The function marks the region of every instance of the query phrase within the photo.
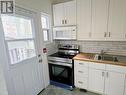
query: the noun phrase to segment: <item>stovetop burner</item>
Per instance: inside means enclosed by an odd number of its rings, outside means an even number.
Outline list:
[[[58,53],[55,53],[49,56],[56,57],[69,59],[71,59],[76,55],[67,55],[63,54],[56,52]]]

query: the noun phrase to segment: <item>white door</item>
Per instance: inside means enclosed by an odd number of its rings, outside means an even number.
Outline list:
[[[124,91],[125,81],[125,74],[121,73],[112,72],[108,72],[105,83],[105,95],[124,95]]]
[[[109,20],[108,25],[108,39],[111,40],[123,40],[125,35],[124,34],[124,33],[126,30],[125,26],[126,28],[126,22],[125,18],[126,14],[126,0],[110,0],[109,16],[109,18],[108,22]]]
[[[76,0],[64,3],[64,13],[65,25],[76,25],[76,1],[74,1]]]
[[[104,39],[102,40],[104,40],[107,35],[106,33],[107,33],[108,18],[108,12],[109,4],[109,0],[92,0],[92,38],[98,40]]]
[[[42,59],[41,52],[38,52],[39,48],[38,39],[36,39],[38,34],[37,28],[35,25],[37,21],[35,18],[35,13],[30,11],[19,8],[16,8],[16,12],[15,15],[3,15],[1,16],[3,27],[5,40],[6,50],[7,54],[6,59],[8,61],[7,65],[8,67],[7,72],[8,76],[7,83],[9,94],[10,95],[37,95],[44,87],[43,69],[42,64]],[[39,58],[39,63],[38,61]]]
[[[53,10],[54,22],[54,26],[63,26],[65,24],[64,17],[64,4],[62,3],[60,4],[53,5]]]
[[[91,36],[91,0],[77,0],[77,39],[80,40],[86,40],[84,39],[89,40]]]
[[[104,92],[104,81],[105,83],[104,71],[95,69],[89,69],[89,90],[93,91],[97,93],[103,94]],[[113,95],[114,95],[114,94],[113,93]]]

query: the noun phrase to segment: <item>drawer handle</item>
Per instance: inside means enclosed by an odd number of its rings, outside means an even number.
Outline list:
[[[83,63],[79,63],[81,65],[85,65]]]
[[[83,82],[79,81],[78,82],[79,84],[83,84]]]
[[[83,73],[83,71],[78,71],[79,73]]]

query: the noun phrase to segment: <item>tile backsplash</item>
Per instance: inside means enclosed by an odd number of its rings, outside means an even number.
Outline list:
[[[80,50],[81,52],[92,53],[98,53],[102,50],[117,51],[121,51],[126,52],[126,42],[121,42],[107,41],[56,41],[57,44],[76,44],[80,45]]]
[[[57,45],[59,45],[54,42],[51,43],[47,44],[46,43],[47,52],[48,50],[48,55],[52,54],[56,52],[57,52],[58,48],[57,50]]]

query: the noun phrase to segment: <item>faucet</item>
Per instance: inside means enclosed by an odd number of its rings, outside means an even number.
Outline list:
[[[107,50],[102,50],[101,49],[100,54],[103,55],[109,51],[109,49],[105,49]]]

